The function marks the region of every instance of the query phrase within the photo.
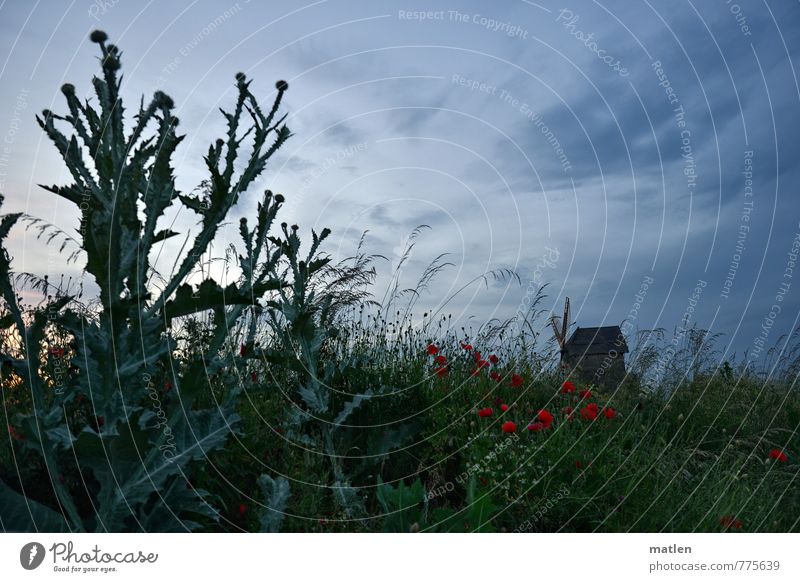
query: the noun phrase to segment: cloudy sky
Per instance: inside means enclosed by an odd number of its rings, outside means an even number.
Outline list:
[[[368,249],[390,259],[379,265],[385,276],[416,225],[429,224],[401,276],[411,286],[430,260],[445,251],[454,265],[440,277],[423,302],[435,307],[468,281],[496,267],[516,269],[524,284],[473,285],[448,304],[446,312],[473,323],[514,314],[531,284],[548,283],[547,309],[572,298],[574,320],[581,326],[618,324],[627,318],[640,328],[673,327],[683,320],[725,334],[724,344],[737,353],[775,342],[799,323],[800,269],[793,270],[793,244],[800,231],[800,175],[795,160],[800,142],[800,89],[795,68],[800,48],[800,4],[795,1],[765,3],[753,0],[565,2],[342,2],[142,2],[99,0],[92,2],[0,2],[0,190],[6,197],[4,212],[20,209],[69,230],[78,226],[76,210],[37,187],[38,183],[66,183],[65,169],[34,123],[34,114],[42,109],[65,110],[58,87],[69,81],[88,97],[98,49],[87,40],[90,30],[102,28],[123,51],[124,95],[131,100],[160,88],[173,97],[186,139],[175,162],[181,190],[191,190],[203,177],[202,154],[223,129],[218,108],[233,103],[235,72],[244,71],[267,103],[279,78],[291,84],[285,102],[293,135],[249,196],[238,205],[235,217],[252,214],[258,192],[268,187],[287,196],[285,219],[304,229],[330,227],[334,232],[327,250],[337,257],[349,256],[362,232],[368,230]],[[68,266],[31,233],[18,228],[8,242],[17,271],[80,275],[80,264]],[[176,217],[182,233],[192,228],[191,216]],[[236,241],[235,220],[220,242]]]

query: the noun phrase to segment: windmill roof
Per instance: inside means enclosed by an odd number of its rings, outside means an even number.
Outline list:
[[[575,348],[585,353],[595,353],[608,352],[614,350],[620,353],[628,353],[628,348],[625,339],[619,326],[606,326],[602,327],[590,327],[584,328],[578,327],[566,343],[565,348]]]

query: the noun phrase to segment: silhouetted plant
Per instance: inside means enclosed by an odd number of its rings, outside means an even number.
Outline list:
[[[244,243],[240,280],[224,288],[208,276],[195,285],[187,283],[229,212],[291,133],[277,113],[288,84],[279,80],[271,109],[263,112],[244,74],[236,74],[237,98],[232,112],[223,112],[227,125],[227,135],[210,146],[204,160],[209,174],[201,197],[177,192],[171,159],[181,141],[172,99],[158,90],[146,106],[143,99],[128,129],[120,89],[121,51],[99,30],[90,35],[101,51],[101,75],[92,79],[98,105],[78,99],[73,84],[61,87],[69,112],[61,116],[46,109],[36,120],[56,147],[72,177],[71,185],[43,187],[76,205],[80,211],[80,243],[86,259],[85,268],[99,286],[99,306],[90,310],[68,294],[56,294],[35,310],[23,314],[10,275],[10,258],[4,250],[0,259],[0,293],[5,301],[4,329],[12,328],[20,343],[19,354],[4,354],[3,376],[20,378],[22,390],[31,396],[30,408],[11,421],[21,454],[39,454],[51,491],[35,501],[27,495],[32,483],[0,484],[0,513],[3,529],[61,531],[183,530],[197,527],[195,519],[218,520],[219,515],[205,492],[194,488],[188,478],[191,463],[222,447],[239,420],[233,409],[240,388],[233,376],[219,373],[237,362],[226,346],[229,332],[249,306],[284,284],[276,275],[284,248],[266,237],[284,198],[267,191],[258,207],[254,230],[242,219],[240,230]],[[200,217],[200,229],[168,278],[158,288],[153,282],[152,255],[161,243],[178,233],[158,227],[159,220],[176,201]],[[55,330],[73,338],[65,353],[73,372],[62,390],[55,391],[41,368],[40,349]],[[171,330],[174,322],[205,311],[211,314],[202,350],[191,351],[178,363],[171,357],[178,346]],[[225,389],[213,408],[198,405],[210,375],[219,378]],[[285,503],[288,483],[265,481],[264,486]],[[14,214],[2,217],[1,240],[22,215]]]

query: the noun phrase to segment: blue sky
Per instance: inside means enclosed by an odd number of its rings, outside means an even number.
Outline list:
[[[42,109],[64,110],[58,87],[70,81],[86,96],[98,62],[87,33],[101,27],[123,51],[124,94],[130,101],[160,88],[173,97],[186,139],[175,162],[181,190],[190,190],[203,178],[202,154],[223,129],[218,108],[233,102],[233,74],[243,70],[268,102],[280,77],[291,83],[285,102],[294,136],[273,160],[270,170],[237,208],[235,218],[252,212],[259,192],[268,187],[287,196],[285,219],[304,229],[330,227],[334,231],[328,249],[336,257],[348,256],[365,229],[370,252],[385,254],[391,262],[379,265],[384,276],[415,226],[429,224],[402,276],[410,286],[432,258],[445,251],[454,265],[433,285],[422,304],[433,308],[464,283],[492,268],[514,268],[524,283],[472,287],[448,305],[447,313],[474,323],[515,314],[530,280],[549,283],[546,309],[572,298],[573,318],[582,326],[617,324],[634,313],[636,328],[673,327],[689,312],[691,323],[723,333],[731,351],[753,350],[761,336],[769,346],[799,323],[800,271],[787,271],[800,219],[796,157],[800,127],[800,94],[796,68],[800,43],[800,5],[796,2],[717,1],[621,2],[369,2],[149,2],[99,0],[95,2],[1,2],[0,11],[0,191],[7,197],[4,211],[23,210],[69,230],[77,226],[76,211],[35,185],[67,182],[66,172],[32,118]],[[80,264],[68,266],[31,233],[18,228],[8,242],[18,271],[80,275]],[[235,219],[217,246],[236,241]],[[180,232],[193,228],[189,215],[176,217]],[[651,281],[643,298],[636,299],[644,281]]]

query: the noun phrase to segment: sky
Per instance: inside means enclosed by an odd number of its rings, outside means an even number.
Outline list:
[[[187,135],[174,160],[179,189],[187,193],[204,178],[202,155],[224,129],[218,107],[230,107],[235,97],[234,74],[244,71],[264,103],[271,103],[278,78],[290,83],[283,103],[293,135],[236,208],[216,247],[237,242],[237,218],[251,215],[265,187],[287,196],[283,219],[304,230],[332,228],[326,249],[335,259],[351,256],[364,230],[368,251],[387,257],[378,264],[380,285],[385,285],[415,226],[426,225],[401,273],[403,285],[412,286],[432,259],[445,252],[451,265],[421,297],[419,311],[441,307],[466,326],[514,315],[540,285],[546,284],[544,310],[559,312],[566,296],[571,299],[573,324],[586,327],[627,323],[626,330],[696,326],[721,334],[722,358],[749,352],[754,360],[800,323],[800,269],[794,264],[800,245],[800,175],[796,163],[800,129],[800,89],[796,71],[800,46],[800,3],[746,0],[566,2],[362,2],[331,0],[312,2],[143,2],[96,0],[92,2],[0,2],[0,191],[7,197],[2,212],[23,211],[71,232],[78,226],[77,210],[37,185],[68,183],[66,169],[33,120],[42,109],[65,111],[60,85],[73,82],[79,95],[90,97],[90,78],[98,70],[97,47],[87,40],[92,29],[103,29],[123,51],[124,93],[130,111],[141,95],[161,89],[174,98],[181,131]],[[71,264],[31,232],[18,227],[6,242],[16,271],[81,277],[81,261]],[[494,269],[513,269],[521,279],[472,284],[450,299],[463,285]],[[172,227],[182,233],[196,229],[192,216],[183,212]],[[170,268],[167,251],[158,267]]]

